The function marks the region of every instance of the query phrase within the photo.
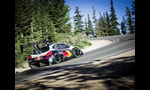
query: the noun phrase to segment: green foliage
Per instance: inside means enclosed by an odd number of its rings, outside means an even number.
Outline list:
[[[92,23],[90,19],[89,14],[88,15],[88,31],[87,36],[89,34],[93,34],[94,32]]]
[[[127,28],[126,23],[127,19],[126,21],[124,16],[122,17],[123,19],[120,25],[121,25],[121,32],[124,34],[128,33],[127,32]]]
[[[106,27],[107,35],[110,36],[111,34],[111,26],[110,21],[110,17],[106,11],[106,16],[105,23],[106,21],[105,25],[106,23]]]
[[[113,1],[111,0],[111,7],[110,12],[111,12],[110,16],[110,20],[111,28],[112,32],[111,35],[119,35],[120,34],[119,29],[117,26],[120,24],[117,22],[118,18],[116,16],[115,11],[113,5]]]
[[[89,34],[90,34],[88,27],[88,22],[86,21],[86,17],[85,19],[84,26],[84,30],[87,37],[88,35]]]
[[[93,6],[93,26],[88,14],[88,18],[87,22],[86,19],[84,25],[82,19],[83,15],[80,14],[79,7],[76,7],[75,11],[74,22],[75,27],[74,28],[74,34],[76,35],[69,35],[67,34],[72,32],[71,31],[72,26],[70,21],[69,23],[70,17],[69,12],[70,8],[69,5],[65,5],[65,0],[15,0],[15,63],[16,67],[22,66],[22,62],[23,64],[25,59],[26,61],[34,49],[31,47],[24,48],[24,51],[22,55],[20,52],[20,45],[27,45],[31,43],[42,41],[48,39],[53,43],[60,42],[75,46],[76,46],[81,49],[88,45],[91,45],[91,43],[87,42],[88,37],[84,37],[80,34],[85,31],[86,34],[93,34],[95,31],[93,30],[96,30],[96,34],[98,36],[105,36],[116,35],[120,34],[119,31],[117,19],[113,5],[113,1],[111,0],[111,6],[110,10],[111,12],[109,16],[107,12],[103,13],[103,17],[100,13],[100,18],[96,19],[95,13],[96,11]],[[127,8],[127,12],[128,22],[127,20],[128,28],[132,34],[133,33],[135,32],[135,6],[135,2],[133,2],[132,7],[132,14],[129,9],[130,8]],[[122,29],[123,33],[125,33],[124,31],[125,27],[122,22]]]
[[[132,23],[133,29],[133,33],[135,33],[135,1],[133,1],[132,4],[131,13],[132,11]]]
[[[96,11],[92,5],[93,13],[93,21],[94,19],[93,23],[95,24],[95,28],[96,26],[97,21],[95,13]]]
[[[106,36],[107,32],[106,32],[105,19],[105,15],[103,13],[103,16],[100,16],[100,26],[101,32],[101,36]]]
[[[59,33],[58,38],[62,38],[60,39],[56,42],[63,43],[74,46],[79,47],[77,48],[82,49],[86,46],[90,46],[92,44],[86,40],[89,38],[85,37],[84,37],[79,33],[74,36],[63,33]]]
[[[107,12],[105,14],[104,12],[102,16],[100,12],[100,18],[99,18],[97,23],[95,24],[96,36],[100,37],[103,36],[104,36],[119,35],[120,33],[120,31],[118,27],[119,23],[117,21],[118,17],[117,19],[115,12],[113,5],[113,1],[111,0],[111,5],[110,12],[111,12],[109,16]],[[93,16],[94,21],[95,22],[96,22],[95,17],[96,16]],[[93,15],[94,15],[95,11],[93,7]]]
[[[99,13],[100,15],[99,22],[98,20],[98,25],[96,31],[97,36],[107,36],[109,32],[110,28],[109,24],[110,22],[106,20],[110,18],[106,17],[105,13],[104,12],[102,17],[101,13]]]
[[[29,55],[31,55],[33,48],[31,47],[24,48],[24,51],[22,55],[20,52],[20,45],[27,45],[31,43],[37,42],[48,39],[52,41],[52,43],[58,42],[57,41],[58,39],[57,34],[62,32],[65,33],[69,33],[71,30],[71,23],[67,22],[70,20],[69,13],[69,6],[67,5],[65,5],[65,0],[15,0],[15,63],[16,67],[17,67],[21,66],[24,61],[28,59]]]
[[[31,55],[31,54],[33,50],[33,48],[31,47],[26,48],[25,47],[24,52],[25,53],[21,54],[20,49],[20,43],[16,38],[15,41],[15,67],[23,67],[24,62],[28,59],[29,55]],[[29,38],[25,38],[23,39],[24,41],[22,42],[27,43],[28,39]],[[18,37],[17,36],[17,38],[18,38]]]
[[[93,34],[95,35],[97,30],[98,30],[98,21],[96,17],[96,11],[94,7],[92,6],[93,11],[93,15],[92,19],[93,19],[94,26],[93,30],[94,30]]]
[[[135,15],[135,1],[133,1],[132,4],[132,9],[131,7],[132,13],[132,15]],[[134,18],[135,18],[135,17],[134,16]]]
[[[70,23],[66,23],[70,20],[69,13],[69,7],[67,4],[66,6],[59,4],[61,5],[59,5],[57,6],[56,4],[56,9],[53,10],[57,10],[53,12],[55,13],[51,13],[52,15],[51,19],[52,19],[55,25],[55,29],[56,28],[58,29],[56,31],[59,33],[63,33],[72,31],[71,30],[70,26],[71,28],[71,24]],[[60,2],[58,1],[60,4],[61,2],[62,1],[62,4],[65,4],[63,3],[64,1],[65,0],[61,0]]]
[[[15,43],[15,67],[21,67],[23,63],[23,61],[24,55],[21,55],[20,50],[19,46],[20,48],[19,43]]]
[[[127,19],[127,23],[128,29],[130,32],[130,34],[135,33],[133,32],[132,19],[130,10],[127,6],[126,9],[126,15],[128,18]]]
[[[81,10],[80,12],[79,9],[76,5],[75,13],[76,15],[74,17],[74,25],[75,23],[74,32],[75,34],[80,33],[83,31],[83,24],[82,26],[83,22],[82,19],[83,15],[80,14]]]

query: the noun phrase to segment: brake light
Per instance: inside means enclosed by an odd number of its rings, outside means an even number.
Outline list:
[[[29,60],[32,60],[32,56],[29,56]]]
[[[42,58],[43,57],[38,57],[34,60],[41,60]]]
[[[45,55],[48,56],[52,54],[52,52],[49,52]]]

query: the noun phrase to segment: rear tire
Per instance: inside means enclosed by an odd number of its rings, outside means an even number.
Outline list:
[[[61,62],[61,58],[59,54],[57,53],[55,53],[54,56],[54,61],[53,59],[55,65],[56,64],[57,64]]]

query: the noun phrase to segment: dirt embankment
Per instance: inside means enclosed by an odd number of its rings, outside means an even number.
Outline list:
[[[22,89],[31,90],[39,90],[37,89],[46,90],[89,90],[135,90],[135,49],[130,51],[129,51],[119,55],[115,56],[102,60],[96,60],[91,63],[73,66],[74,68],[68,68],[62,71],[59,71],[51,74],[47,74],[43,75],[38,78],[24,82],[20,83],[15,85],[16,90]]]

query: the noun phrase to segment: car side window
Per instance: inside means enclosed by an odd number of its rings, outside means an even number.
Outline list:
[[[57,44],[52,47],[54,49],[62,49],[69,48],[69,46],[64,44]]]
[[[60,44],[60,49],[70,48],[69,47],[69,46],[64,44]]]
[[[57,44],[53,46],[53,49],[59,49],[59,46]]]
[[[63,48],[62,44],[59,44],[59,48],[60,47],[59,49],[62,49],[63,49]]]
[[[64,44],[63,45],[64,48],[69,48],[69,46]]]

